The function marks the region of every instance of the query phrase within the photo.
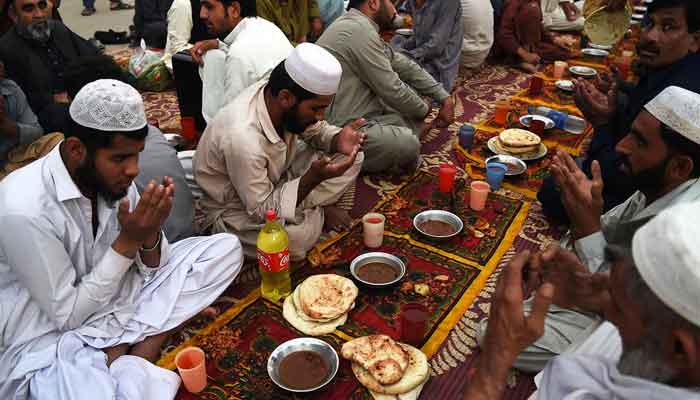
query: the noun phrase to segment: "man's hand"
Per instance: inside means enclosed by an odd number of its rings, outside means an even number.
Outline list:
[[[594,125],[601,125],[608,122],[617,109],[618,84],[615,80],[603,82],[600,82],[602,88],[607,88],[607,91],[602,91],[595,86],[597,85],[581,78],[576,80],[575,94],[574,95],[575,102],[586,118]]]
[[[544,332],[544,321],[554,295],[554,287],[549,283],[545,283],[539,287],[534,297],[532,312],[527,317],[524,313],[523,306],[526,295],[523,290],[523,272],[530,257],[529,251],[523,251],[514,257],[501,273],[497,286],[491,309],[488,325],[483,344],[484,357],[498,360],[509,368],[522,351],[541,337]]]
[[[63,103],[67,104],[71,102],[70,101],[68,97],[67,92],[63,91],[65,92],[58,93],[53,95],[53,98],[54,102],[59,103]]]
[[[442,104],[434,124],[439,128],[443,128],[447,127],[454,122],[455,118],[455,105],[453,97],[449,95]]]
[[[330,158],[326,156],[324,156],[313,162],[310,167],[309,171],[316,178],[315,181],[320,182],[343,175],[353,164],[360,150],[360,146],[356,145],[352,150],[345,160],[332,162]]]
[[[550,168],[555,181],[560,190],[562,202],[571,221],[571,229],[576,239],[587,236],[601,230],[600,220],[603,210],[604,202],[602,194],[604,185],[602,180],[600,166],[597,161],[593,161],[591,168],[592,180],[588,178],[567,152],[559,150],[554,157]]]
[[[333,138],[333,142],[331,146],[331,151],[334,153],[339,153],[350,156],[357,146],[362,146],[367,135],[363,132],[359,132],[358,129],[363,126],[366,122],[363,118],[361,118],[346,126]]]
[[[560,5],[568,21],[575,21],[578,17],[580,12],[579,10],[573,2],[563,2],[565,3],[560,3]]]
[[[172,178],[165,177],[162,184],[158,185],[155,181],[151,181],[144,190],[138,203],[132,212],[129,211],[129,201],[126,197],[119,203],[118,218],[121,228],[120,236],[129,244],[138,248],[145,245],[150,246],[154,245],[157,240],[161,227],[169,215],[171,210],[175,187]]]
[[[608,275],[600,273],[594,274],[589,272],[588,268],[582,263],[575,253],[562,248],[557,245],[552,245],[544,251],[536,254],[530,259],[530,274],[539,276],[539,280],[553,284],[554,289],[553,303],[561,307],[570,309],[574,308],[590,312],[602,313],[606,305],[610,300],[608,288]]]
[[[537,65],[541,62],[541,58],[538,54],[530,52],[521,48],[518,49],[518,54],[524,62],[529,63],[527,64]]]
[[[217,39],[210,39],[208,40],[200,41],[196,43],[188,50],[190,54],[196,63],[203,65],[203,56],[210,50],[219,48],[219,43]]]

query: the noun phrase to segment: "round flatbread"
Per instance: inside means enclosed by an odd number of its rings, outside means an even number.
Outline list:
[[[309,317],[316,319],[322,319],[336,318],[348,312],[355,301],[358,293],[358,288],[350,279],[334,274],[322,274],[311,276],[299,285],[299,296],[300,310]]]
[[[419,385],[415,388],[408,392],[403,394],[393,395],[381,394],[370,390],[370,395],[376,400],[416,400],[419,398],[423,388],[429,379],[429,375],[424,382]]]
[[[519,155],[533,153],[538,152],[540,145],[529,146],[525,147],[514,147],[508,146],[502,143],[499,139],[494,142],[498,150],[501,152],[514,155]]]
[[[363,367],[378,383],[385,385],[394,384],[400,380],[409,364],[410,360],[409,354],[397,343],[390,337],[386,335],[371,335],[352,340],[344,344],[341,349],[341,355],[345,358],[353,361]]]
[[[295,307],[291,296],[287,296],[283,305],[283,316],[292,326],[306,335],[313,336],[319,336],[333,333],[338,327],[343,325],[347,320],[347,313],[331,321],[323,323],[307,321],[301,318],[299,315],[300,314]]]
[[[403,344],[398,344],[405,350],[409,356],[409,363],[401,379],[395,383],[390,385],[384,385],[377,381],[367,370],[357,363],[352,362],[352,369],[359,382],[365,387],[371,391],[381,394],[397,395],[409,392],[427,380],[429,376],[429,367],[427,357],[418,349],[409,345]]]
[[[600,8],[594,11],[585,19],[584,26],[584,30],[591,42],[601,45],[613,45],[623,38],[630,25],[631,10],[628,5],[624,10],[612,12],[608,11],[605,7]]]
[[[298,316],[302,319],[311,322],[320,323],[324,323],[332,321],[339,317],[331,318],[314,318],[310,317],[301,311],[302,309],[301,302],[299,296],[299,286],[297,286],[290,296],[296,309]]]
[[[499,141],[504,145],[510,147],[530,147],[539,145],[541,143],[541,139],[538,135],[523,129],[514,128],[510,129],[506,129],[499,134]]]

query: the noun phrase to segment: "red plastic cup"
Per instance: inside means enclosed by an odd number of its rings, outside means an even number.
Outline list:
[[[506,125],[508,114],[510,110],[511,105],[509,101],[500,101],[496,103],[496,109],[494,119],[496,123],[502,126]]]
[[[533,96],[535,96],[539,95],[542,91],[543,84],[543,80],[541,77],[537,76],[532,76],[531,80],[530,81],[529,94]]]
[[[455,177],[457,170],[453,165],[449,164],[441,164],[439,168],[439,189],[441,192],[448,193],[453,190]]]
[[[538,135],[542,135],[544,131],[545,126],[545,122],[541,120],[533,118],[530,123],[529,128],[530,131]]]
[[[196,138],[195,125],[195,121],[194,117],[181,117],[181,121],[182,135],[184,139],[191,142],[195,140]]]
[[[207,385],[207,379],[205,361],[205,354],[203,350],[197,347],[187,347],[176,354],[175,363],[186,389],[192,393],[200,393]]]
[[[428,311],[426,307],[421,304],[416,303],[412,303],[404,306],[401,311],[401,332],[402,342],[418,348],[423,343],[426,330],[426,322],[428,318]]]

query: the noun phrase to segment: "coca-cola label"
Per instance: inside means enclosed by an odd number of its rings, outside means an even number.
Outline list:
[[[275,253],[267,253],[257,248],[257,255],[259,266],[263,271],[268,272],[278,272],[286,270],[289,268],[289,253],[287,248],[281,252]]]

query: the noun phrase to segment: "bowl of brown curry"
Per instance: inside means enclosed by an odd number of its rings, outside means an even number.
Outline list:
[[[367,286],[378,288],[390,286],[400,281],[406,273],[406,266],[402,260],[395,256],[387,253],[379,252],[369,252],[361,255],[355,258],[350,265],[350,271],[352,276],[357,280]]]
[[[268,374],[274,383],[281,388],[293,392],[310,392],[320,389],[331,381],[337,373],[339,365],[339,359],[335,350],[327,343],[319,339],[305,337],[290,340],[279,345],[270,355],[267,365]]]
[[[461,218],[454,214],[443,210],[427,210],[416,215],[413,220],[414,227],[418,232],[427,237],[438,240],[445,240],[453,237],[460,233],[464,226]]]

